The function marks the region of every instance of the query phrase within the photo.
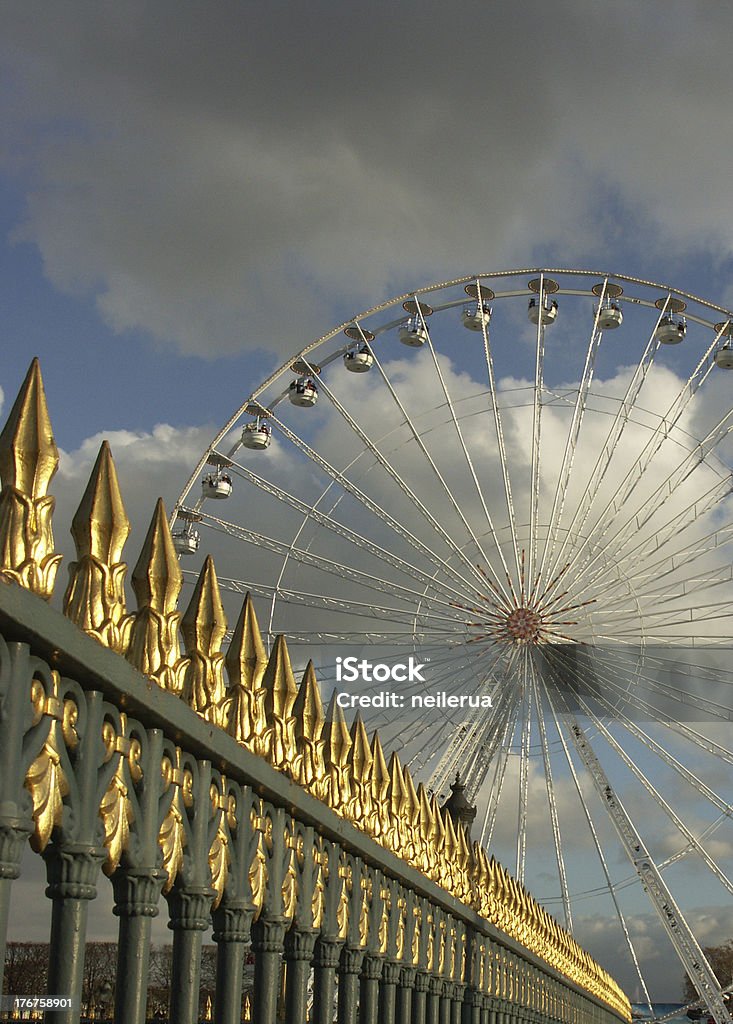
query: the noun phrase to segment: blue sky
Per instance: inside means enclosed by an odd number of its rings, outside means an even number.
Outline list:
[[[3,5],[1,104],[5,141],[0,162],[0,383],[6,412],[33,354],[40,357],[63,466],[56,483],[60,523],[69,521],[102,437],[110,436],[133,526],[130,550],[137,551],[158,493],[171,505],[213,432],[276,365],[340,321],[399,292],[456,276],[531,266],[591,267],[662,282],[723,305],[733,305],[733,210],[730,137],[732,12],[701,0],[600,3],[450,4],[221,3],[215,9],[198,2],[42,4],[27,0]],[[617,366],[635,361],[632,339],[617,332]],[[704,941],[722,938],[712,902],[705,912]],[[613,945],[594,933],[598,947],[613,959]],[[528,366],[506,362],[502,373],[526,373]],[[669,352],[669,366],[682,373],[679,355]],[[473,368],[454,358],[455,377]],[[661,997],[665,967],[656,965]]]

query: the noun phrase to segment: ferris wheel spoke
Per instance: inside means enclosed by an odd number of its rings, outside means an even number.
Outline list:
[[[521,699],[519,695],[514,698],[514,702],[501,702],[501,684],[493,692],[499,698],[484,719],[462,745],[457,764],[462,774],[469,799],[475,799],[489,771],[501,741],[502,731],[507,720],[512,717],[514,704],[518,707]],[[508,664],[502,667],[502,679],[508,678],[511,671],[511,662],[516,659],[510,658]]]
[[[684,764],[654,738],[648,731],[643,729],[623,712],[620,706],[612,703],[602,690],[595,686],[584,676],[582,683],[607,714],[618,721],[625,730],[645,747],[650,750],[688,784],[696,796],[701,796],[720,812],[723,817],[733,819],[733,806],[725,800],[705,783],[699,776]],[[621,698],[626,699],[626,692],[616,684],[614,676],[609,672],[599,672],[598,674],[606,689],[616,692]],[[658,714],[653,716],[649,712],[649,716],[657,725],[666,726],[665,720]]]
[[[302,501],[292,494],[233,462],[231,469],[265,492],[270,494],[302,515],[347,541],[349,545],[362,549],[372,556],[429,587],[450,596],[455,600],[468,601],[476,599],[473,591],[457,589],[443,577],[435,574],[435,566],[431,575],[411,562],[379,545],[322,512],[314,506]],[[199,516],[206,522],[219,528],[230,535],[245,539],[262,536],[236,524],[218,518],[202,511]],[[360,577],[369,576],[340,563],[313,555],[313,564],[319,562],[323,564],[340,565],[344,575],[351,576],[355,572]],[[266,546],[273,551],[273,545],[279,545],[282,554],[286,554],[291,545],[271,540]]]
[[[413,502],[441,539],[470,570],[473,575],[477,574],[476,567],[466,555],[463,550],[420,500],[412,488],[407,485],[369,435],[364,432],[334,393],[325,382],[321,382],[321,387],[329,398],[337,412],[341,415],[368,450],[396,484],[404,495]],[[458,513],[470,537],[484,556],[487,568],[502,589],[502,582],[495,574],[492,567],[452,491],[445,482],[422,439],[409,419],[400,401],[399,405],[407,423],[443,488],[452,506]],[[375,354],[375,364],[380,371],[390,393],[399,402],[393,387]]]
[[[668,729],[685,739],[691,742],[700,749],[728,764],[733,766],[733,753],[715,741],[692,728],[679,719],[672,720],[668,717],[660,717],[660,710],[648,701],[631,690],[621,690],[613,675],[614,664],[612,659],[609,659],[610,670],[606,680],[631,706],[662,724]],[[654,677],[642,673],[638,676],[644,681],[646,687],[654,693],[658,693],[665,698],[669,696]],[[669,699],[680,701],[672,695]]]
[[[462,770],[481,745],[483,733],[487,726],[503,714],[501,703],[494,703],[491,709],[476,709],[461,722],[432,773],[429,780],[429,787],[436,791],[442,790],[454,772]],[[497,688],[494,676],[497,664],[506,656],[502,650],[497,648],[490,656],[491,660],[487,669],[483,685],[492,697],[496,696]],[[464,776],[464,784],[469,781]]]
[[[521,668],[523,701],[519,773],[519,790],[517,824],[516,871],[516,877],[520,885],[524,884],[526,860],[528,798],[530,749],[531,741],[532,697],[529,682],[529,660],[524,651]]]
[[[640,361],[635,369],[624,396],[620,403],[600,453],[592,471],[588,484],[580,499],[573,515],[564,540],[551,566],[550,573],[556,572],[563,559],[570,537],[574,534],[582,538],[585,526],[608,469],[612,462],[618,446],[654,359],[659,343],[656,339],[656,333],[667,306],[660,313]],[[571,565],[575,564],[584,550],[585,542],[581,541],[580,545],[573,553],[570,559]]]
[[[532,688],[534,699],[542,756],[551,825],[566,928],[571,934],[573,929],[572,914],[562,842],[549,746],[538,679],[534,664],[530,662]]]
[[[709,347],[665,414],[660,420],[639,456],[629,469],[596,522],[596,530],[608,515],[613,517],[625,504],[649,467],[662,449],[699,390],[716,367],[714,356],[726,325],[721,325]]]
[[[507,563],[501,546],[499,542],[494,522],[487,505],[485,496],[479,480],[470,454],[468,450],[450,393],[444,376],[440,366],[420,304],[415,296],[416,307],[425,333],[435,372],[440,384],[459,443],[462,454],[470,475],[493,541],[497,553],[501,561],[505,576],[510,586],[512,599],[516,600]],[[487,567],[491,563],[472,527],[466,522],[467,528],[473,541],[480,552]],[[485,332],[485,324],[482,325]]]
[[[521,570],[516,516],[513,499],[504,434],[493,360],[487,325],[482,318],[482,330],[484,346],[484,353],[490,389],[490,400],[493,416],[502,476],[504,495],[510,529],[515,568],[518,585],[521,578]],[[477,279],[476,284],[479,303],[483,303],[480,283]]]
[[[601,574],[592,582],[595,588],[603,587],[604,601],[607,594],[611,598],[616,588],[633,586],[634,593],[644,594],[643,585],[650,578],[659,580],[667,576],[671,577],[670,587],[674,585],[675,578],[685,566],[694,565],[707,556],[719,552],[733,540],[733,526],[727,526],[701,537],[693,537],[689,543],[674,550],[665,552],[662,556],[651,562],[647,560],[656,555],[659,548],[635,559],[630,555],[623,558],[624,578],[609,582]],[[591,591],[591,583],[587,581],[585,593]]]
[[[701,573],[699,571],[690,575],[680,575],[674,569],[657,577],[646,573],[643,578],[635,577],[634,593],[646,601],[653,601],[655,608],[690,598],[700,593],[707,593],[717,587],[733,582],[733,565],[726,565]],[[610,586],[604,593],[604,616],[613,616],[619,613],[615,610],[626,597]],[[672,577],[665,580],[665,576]]]
[[[472,584],[446,561],[423,542],[341,472],[277,418],[271,415],[273,421],[279,429],[304,455],[366,508],[371,513],[434,565],[440,567],[445,574],[458,581],[480,596],[481,592],[476,583]],[[483,585],[484,581],[481,575],[462,550],[448,534],[441,528],[412,492],[408,488],[403,491],[408,495],[416,506],[437,525],[442,538],[454,555],[464,562],[479,582]],[[244,467],[238,465],[237,470],[242,471]]]
[[[269,599],[276,595],[280,603],[291,606],[325,609],[333,613],[353,615],[359,618],[385,618],[394,623],[410,624],[415,618],[415,610],[411,609],[350,600],[342,598],[296,590],[281,586],[263,585],[253,582],[218,576],[219,589],[241,594],[250,593],[257,596]],[[421,610],[418,617],[420,622],[445,624],[452,621],[461,626],[465,626],[463,620],[455,616],[454,611],[447,602],[439,601],[434,604],[440,611]],[[198,574],[190,570],[183,570],[183,578],[193,582],[198,578]],[[433,602],[427,601],[428,607],[433,607]]]
[[[733,539],[733,529],[716,530],[701,538],[696,536],[687,544],[679,544],[686,534],[692,531],[733,492],[733,485],[729,479],[719,481],[699,498],[689,504],[680,512],[676,513],[665,523],[657,526],[653,534],[648,537],[642,536],[635,545],[623,549],[623,565],[629,567],[627,574],[673,572],[706,552],[700,546],[708,539],[710,551]],[[608,584],[605,564],[588,583],[588,587],[601,581],[605,585],[615,586],[613,582]],[[617,580],[615,585],[623,585],[624,580]],[[650,562],[654,557],[658,560]]]
[[[534,576],[537,558],[538,542],[537,532],[540,492],[540,457],[542,402],[544,367],[544,329],[543,320],[545,296],[545,276],[541,274],[539,280],[538,309],[538,319],[536,337],[535,366],[535,379],[533,401],[530,488],[530,527],[527,580],[527,591],[531,594],[536,589]]]
[[[605,537],[614,520],[610,520],[606,527],[598,534],[591,535],[594,546],[603,545],[578,572],[577,579],[581,580],[602,555],[607,558],[616,551],[632,536],[636,535],[646,527],[667,501],[674,497],[677,491],[701,465],[706,465],[705,458],[733,432],[733,410],[731,410],[679,465],[668,476],[639,508],[629,516],[610,538]]]
[[[729,1018],[721,994],[720,986],[711,967],[686,919],[680,910],[656,863],[637,828],[611,785],[603,766],[575,715],[570,711],[564,698],[561,697],[570,730],[571,739],[578,755],[593,783],[613,825],[623,848],[646,890],[659,919],[679,958],[702,997],[707,999],[716,1020],[726,1022]]]
[[[703,696],[694,693],[690,690],[681,690],[677,687],[661,682],[658,677],[642,670],[636,670],[633,677],[635,681],[643,683],[646,688],[661,697],[693,708],[719,720],[729,722],[733,716],[733,709]],[[637,703],[643,700],[633,691],[626,691],[617,683],[615,672],[616,667],[614,657],[609,654],[608,659],[609,673],[606,680],[616,692],[623,693],[624,699]],[[645,662],[654,660],[658,665],[661,661],[661,669],[680,674],[685,674],[697,683],[698,675],[692,668],[685,669],[681,662],[661,659],[651,659],[645,653],[644,658]],[[603,664],[603,658],[599,656],[596,660]]]
[[[518,724],[521,701],[518,697],[513,703],[512,714],[506,717],[502,739],[499,745],[496,758],[494,759],[495,769],[482,826],[480,841],[487,849],[491,848],[493,836],[504,786],[511,748]]]
[[[491,574],[495,587],[506,602],[511,603],[511,595],[506,588],[506,584],[494,568],[490,559],[486,556],[452,490],[448,485],[413,422],[410,416],[376,354],[373,353],[374,363],[391,397],[404,419],[405,423],[409,429],[414,440],[468,534],[476,543],[479,551],[483,553],[486,560],[486,571]],[[492,523],[490,521],[490,527],[495,545],[504,566],[504,557]],[[507,580],[511,591],[511,580]],[[475,573],[476,568],[472,566]]]
[[[203,518],[213,529],[234,537],[259,549],[267,550],[278,555],[288,556],[298,563],[328,574],[357,583],[369,590],[394,596],[401,596],[408,600],[415,594],[419,599],[422,594],[386,579],[362,572],[346,564],[327,559],[310,551],[293,547],[289,544],[266,536],[206,514]],[[409,575],[415,576],[414,572]]]
[[[550,691],[542,679],[542,688],[550,709],[556,732],[560,741],[563,751],[574,785],[606,882],[607,890],[615,910],[628,952],[650,1013],[653,1017],[652,1003],[646,982],[641,969],[638,956],[632,940],[626,919],[618,900],[616,888],[612,881],[606,858],[574,763],[567,744]]]
[[[549,528],[545,541],[538,575],[543,575],[547,559],[553,557],[557,540],[559,526],[563,516],[567,494],[589,391],[594,375],[596,358],[602,337],[602,331],[599,326],[599,318],[605,299],[609,278],[605,277],[595,314],[590,340],[586,353],[582,376],[577,392],[570,429],[568,434],[549,518]]]
[[[733,883],[725,874],[667,801],[662,796],[646,775],[636,764],[623,747],[583,699],[579,697],[579,704],[584,713],[637,780],[651,796],[656,806],[660,808],[681,834],[690,848],[694,849],[707,868],[729,893],[733,895]]]

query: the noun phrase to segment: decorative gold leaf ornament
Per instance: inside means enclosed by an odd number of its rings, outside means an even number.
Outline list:
[[[51,672],[52,696],[46,699],[42,687],[31,690],[31,697],[35,696],[34,706],[50,716],[52,720],[48,736],[43,748],[27,770],[24,784],[31,794],[34,832],[30,839],[31,847],[37,852],[42,852],[48,844],[54,828],[61,825],[64,798],[69,794],[69,784],[61,762],[63,746],[74,749],[79,742],[75,727],[79,709],[69,698],[62,703],[58,697],[60,684],[59,674],[55,670]]]
[[[213,781],[210,787],[210,798],[213,812],[217,819],[217,829],[208,854],[208,861],[211,877],[211,885],[215,892],[212,909],[216,909],[219,905],[223,896],[231,864],[231,852],[229,842],[229,835],[226,828],[229,805],[226,790],[226,779],[222,776],[221,783],[221,790]]]
[[[134,814],[125,778],[125,764],[131,752],[130,741],[125,734],[127,725],[126,715],[121,714],[122,733],[118,735],[110,722],[105,720],[102,730],[102,738],[106,753],[105,764],[113,757],[117,757],[116,770],[102,799],[99,812],[104,825],[104,845],[107,850],[107,856],[103,866],[104,873],[111,876],[119,865],[122,855],[129,845],[130,827],[134,819]]]
[[[164,756],[162,760],[162,771],[165,789],[171,786],[175,787],[173,796],[168,812],[159,832],[159,843],[162,853],[162,867],[168,874],[162,890],[165,894],[170,891],[183,864],[184,849],[187,841],[183,821],[186,806],[191,800],[192,780],[190,773],[181,767],[181,749],[176,747],[176,764],[172,764],[169,758]]]

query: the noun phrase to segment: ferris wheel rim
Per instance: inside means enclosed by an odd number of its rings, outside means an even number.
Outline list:
[[[688,292],[662,283],[623,274],[579,268],[552,268],[534,267],[528,268],[474,273],[412,289],[377,304],[353,316],[307,344],[285,360],[263,381],[233,413],[213,438],[176,500],[170,519],[172,525],[187,496],[205,466],[209,455],[246,412],[247,406],[257,402],[259,395],[274,382],[290,370],[296,360],[303,358],[350,327],[378,313],[416,297],[456,286],[505,278],[525,277],[529,275],[557,275],[620,281],[646,288],[653,288],[682,298],[724,316],[724,324],[733,320],[733,311]],[[343,345],[329,361],[333,361],[354,345],[352,340],[350,345]],[[385,331],[395,326],[404,316],[380,329]],[[590,289],[579,294],[597,298],[597,294]],[[458,305],[464,300],[455,300],[446,305],[453,307]],[[717,324],[704,320],[700,320],[714,329]],[[494,293],[495,298],[508,297],[499,293]],[[523,290],[512,294],[528,294]],[[277,400],[282,401],[285,396],[284,392]],[[653,306],[651,301],[641,304]],[[687,318],[693,320],[688,311]]]

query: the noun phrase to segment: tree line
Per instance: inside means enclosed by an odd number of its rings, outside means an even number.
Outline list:
[[[49,955],[49,943],[31,942],[9,942],[6,949],[3,993],[10,995],[40,995],[46,993]],[[117,958],[117,944],[110,942],[91,942],[86,944],[81,1016],[90,1016],[92,1012],[101,1013],[114,1005],[114,986]],[[172,976],[172,945],[152,945],[150,953],[147,1017],[151,1019],[166,1017]],[[216,979],[216,945],[203,945],[201,962],[201,993],[200,1012],[202,1020],[206,1010],[207,997],[214,998]]]

